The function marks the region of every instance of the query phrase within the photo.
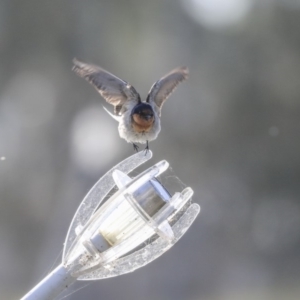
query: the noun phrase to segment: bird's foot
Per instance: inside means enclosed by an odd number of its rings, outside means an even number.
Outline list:
[[[145,155],[146,156],[149,151],[149,149],[148,140],[146,143],[146,148],[144,149]]]
[[[135,152],[138,152],[139,146],[134,143],[132,143],[133,147]]]

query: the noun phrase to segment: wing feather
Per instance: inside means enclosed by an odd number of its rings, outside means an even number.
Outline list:
[[[129,84],[125,81],[119,78],[98,66],[84,63],[74,58],[73,61],[74,65],[72,69],[77,75],[85,79],[94,86],[104,99],[115,107],[115,113],[118,113],[125,102],[129,100],[140,102],[140,97],[134,87]]]
[[[154,83],[150,90],[148,94],[147,101],[148,103],[154,102],[160,109],[164,103],[167,99],[181,82],[187,79],[188,77],[189,72],[187,67],[178,67]]]

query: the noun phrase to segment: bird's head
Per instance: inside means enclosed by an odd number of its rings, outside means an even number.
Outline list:
[[[135,122],[139,125],[142,126],[147,126],[151,125],[154,121],[154,112],[151,105],[146,103],[140,103],[135,106],[132,111],[132,114],[131,114],[134,121]]]

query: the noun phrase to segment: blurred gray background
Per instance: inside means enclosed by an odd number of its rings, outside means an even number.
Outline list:
[[[50,0],[0,0],[0,292],[0,299],[18,299],[60,262],[61,251],[70,221],[83,197],[96,181],[110,168],[133,153],[132,146],[119,138],[116,123],[103,109],[103,105],[110,108],[91,86],[71,71],[73,57],[99,65],[132,84],[145,98],[152,83],[176,66],[187,65],[190,70],[190,79],[179,87],[162,109],[162,130],[157,140],[149,144],[154,154],[152,164],[164,159],[168,160],[175,174],[195,191],[194,201],[201,205],[201,213],[189,232],[167,253],[149,265],[130,274],[89,284],[79,283],[71,287],[67,299],[152,299],[224,300],[231,299],[299,299],[300,295],[300,137],[300,0],[108,0]]]

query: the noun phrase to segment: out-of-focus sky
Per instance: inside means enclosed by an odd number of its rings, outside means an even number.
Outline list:
[[[185,65],[190,68],[190,78],[176,90],[164,105],[162,112],[162,130],[157,140],[149,143],[154,155],[152,163],[165,159],[170,163],[173,172],[195,192],[193,200],[201,205],[201,214],[186,235],[171,250],[149,265],[131,274],[96,282],[70,295],[65,299],[144,299],[200,300],[253,299],[299,299],[300,295],[300,103],[300,2],[296,0],[134,0],[42,1],[1,0],[0,5],[0,278],[0,299],[18,299],[47,274],[60,260],[61,251],[68,226],[80,202],[91,187],[110,168],[133,153],[132,146],[119,138],[116,122],[103,109],[103,105],[110,108],[95,90],[71,71],[73,57],[99,65],[132,84],[144,99],[152,83],[176,66]],[[70,291],[80,288],[84,285],[78,282]]]

